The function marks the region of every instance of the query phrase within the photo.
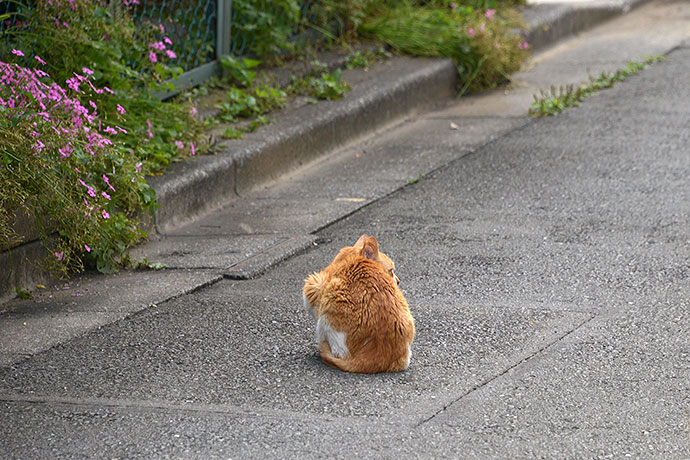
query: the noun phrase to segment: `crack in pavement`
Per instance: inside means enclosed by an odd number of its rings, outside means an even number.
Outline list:
[[[378,418],[369,421],[366,417],[356,416],[328,415],[280,409],[254,408],[249,409],[234,405],[191,403],[176,403],[165,400],[135,400],[102,398],[66,397],[43,395],[0,394],[0,403],[30,406],[40,406],[57,409],[111,410],[121,412],[180,414],[198,416],[208,415],[224,417],[259,417],[280,420],[288,419],[303,421],[312,421],[316,418],[323,422],[341,422],[351,419],[357,419],[357,423],[369,423],[376,426],[383,422],[391,426],[404,426],[386,418]]]
[[[451,406],[459,402],[471,394],[481,389],[496,380],[507,374],[514,369],[531,360],[544,352],[548,349],[559,343],[576,331],[593,321],[598,315],[591,314],[588,319],[583,321],[557,338],[553,341],[543,346],[531,354],[505,369],[501,372],[485,380],[467,391],[447,404],[430,416],[413,425],[414,429],[419,428],[432,420]]]

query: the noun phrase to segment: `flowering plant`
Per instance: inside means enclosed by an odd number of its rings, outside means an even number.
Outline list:
[[[117,255],[143,237],[133,222],[134,214],[142,202],[152,210],[155,195],[146,183],[134,157],[126,152],[116,139],[127,131],[118,124],[105,122],[100,116],[99,107],[91,98],[85,106],[76,96],[89,97],[105,90],[94,86],[90,78],[93,73],[88,67],[70,79],[67,88],[50,81],[48,73],[38,68],[31,69],[0,61],[0,153],[1,157],[0,182],[3,192],[0,196],[0,229],[4,245],[19,239],[10,226],[15,214],[22,208],[34,217],[37,231],[49,253],[44,264],[60,273],[82,269],[81,255],[86,252],[102,271],[114,268]],[[46,62],[37,54],[34,59],[39,63]],[[23,55],[19,49],[14,54]]]
[[[154,95],[173,88],[171,81],[183,70],[174,64],[178,56],[172,49],[172,41],[166,34],[164,27],[144,21],[134,24],[130,10],[137,2],[131,1],[120,4],[109,4],[96,0],[49,0],[36,3],[28,13],[28,26],[7,30],[14,48],[25,51],[27,55],[21,63],[28,67],[36,66],[28,50],[34,55],[39,55],[47,64],[45,68],[56,82],[65,82],[69,85],[76,84],[74,73],[86,68],[93,70],[88,79],[100,90],[88,97],[100,107],[100,116],[107,119],[119,116],[122,108],[128,109],[127,118],[120,120],[120,126],[127,131],[118,139],[140,159],[145,174],[161,172],[172,160],[205,150],[198,142],[203,127],[190,116],[188,108],[176,103],[163,103]],[[0,61],[16,58],[0,51]],[[185,149],[177,149],[175,141],[183,142]],[[76,95],[85,105],[87,101],[80,93]],[[105,102],[104,97],[114,100],[115,104]]]
[[[18,215],[29,214],[47,251],[44,266],[59,274],[82,269],[85,262],[105,272],[115,270],[127,249],[146,235],[136,227],[143,211],[154,211],[155,193],[145,182],[144,175],[160,171],[177,158],[204,151],[197,141],[202,126],[190,116],[188,108],[178,103],[162,103],[153,93],[166,89],[167,81],[181,71],[172,64],[177,57],[163,28],[146,23],[134,25],[126,6],[94,0],[47,0],[34,3],[18,26],[6,28],[5,37],[13,46],[0,50],[0,219],[0,246],[10,247],[22,238],[12,229]]]

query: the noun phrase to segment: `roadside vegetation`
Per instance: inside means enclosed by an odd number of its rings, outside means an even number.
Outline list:
[[[49,2],[33,2],[30,9],[19,7],[0,17],[4,24],[0,62],[0,243],[3,250],[20,243],[23,237],[14,231],[17,220],[28,215],[47,251],[41,266],[62,277],[90,266],[107,273],[125,266],[137,266],[127,257],[127,249],[146,237],[139,222],[156,208],[155,192],[146,183],[145,176],[162,173],[173,162],[213,150],[203,133],[211,126],[223,123],[223,137],[235,139],[270,122],[270,112],[285,106],[290,98],[300,94],[315,100],[342,98],[350,88],[339,69],[329,69],[315,59],[315,50],[331,47],[351,49],[345,60],[345,68],[367,68],[392,53],[453,58],[462,83],[458,93],[495,87],[506,82],[527,55],[529,45],[513,31],[520,25],[514,8],[525,0],[468,0],[453,2],[434,0],[321,0],[303,11],[299,0],[234,0],[234,38],[244,46],[221,59],[224,76],[164,103],[156,95],[169,89],[180,72],[172,41],[163,26],[133,19],[132,12],[140,2],[133,0],[106,3],[94,0],[53,0]],[[297,59],[308,62],[307,71],[281,86],[262,70]],[[193,103],[210,88],[226,92],[215,116],[200,122]],[[360,42],[371,44],[365,48],[357,47]]]
[[[603,72],[597,77],[590,77],[589,81],[578,86],[572,85],[562,86],[557,89],[554,85],[548,92],[543,91],[538,95],[534,95],[534,101],[527,112],[533,117],[553,116],[558,114],[571,107],[579,106],[579,103],[593,94],[593,93],[602,89],[613,87],[618,82],[623,81],[647,68],[650,65],[665,59],[665,56],[648,56],[642,62],[632,61],[628,62],[625,68],[612,73]]]

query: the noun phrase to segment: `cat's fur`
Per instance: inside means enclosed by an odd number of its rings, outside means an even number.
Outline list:
[[[321,357],[324,363],[348,372],[368,373],[402,371],[408,367],[411,355],[411,346],[415,333],[414,321],[407,302],[398,286],[399,280],[394,273],[394,264],[386,255],[379,251],[377,241],[373,236],[363,235],[355,245],[343,248],[327,268],[307,277],[303,289],[305,307],[309,309],[317,320],[316,333]]]

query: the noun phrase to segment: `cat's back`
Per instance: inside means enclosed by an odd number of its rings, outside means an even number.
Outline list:
[[[339,267],[334,267],[331,277],[331,283],[326,284],[331,293],[330,297],[336,301],[334,307],[340,309],[333,314],[351,314],[357,316],[358,325],[383,331],[387,329],[386,325],[408,323],[413,324],[407,301],[391,276],[375,262],[362,257],[353,256],[343,260]]]

